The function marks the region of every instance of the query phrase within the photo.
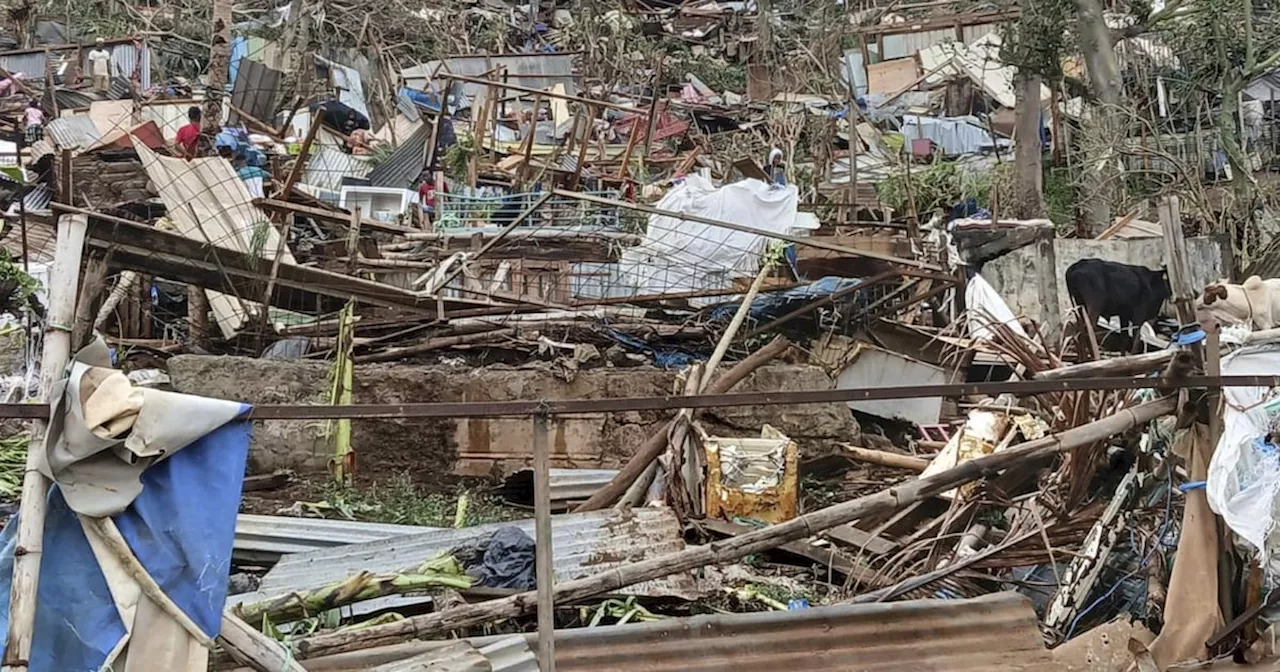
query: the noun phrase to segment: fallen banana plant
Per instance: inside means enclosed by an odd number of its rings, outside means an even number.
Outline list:
[[[473,579],[465,574],[454,556],[444,555],[427,562],[417,568],[403,572],[377,574],[361,572],[341,581],[310,591],[296,592],[248,604],[237,605],[232,611],[247,623],[262,623],[265,619],[277,624],[309,617],[339,607],[384,596],[410,594],[444,587],[462,590],[472,587]]]

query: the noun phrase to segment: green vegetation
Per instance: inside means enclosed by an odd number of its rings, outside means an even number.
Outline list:
[[[530,512],[505,505],[489,491],[460,489],[456,494],[425,493],[414,484],[407,474],[399,474],[382,483],[376,483],[363,488],[327,482],[324,501],[302,504],[306,508],[328,515],[332,514],[353,520],[436,527],[451,527],[455,525],[460,499],[465,497],[463,527],[529,518]]]
[[[21,433],[0,440],[0,499],[9,500],[16,499],[21,492],[22,482],[24,476],[26,456],[29,442],[29,434]]]

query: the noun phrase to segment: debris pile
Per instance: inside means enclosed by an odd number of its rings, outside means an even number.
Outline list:
[[[1205,195],[1206,164],[1241,197],[1262,179],[1237,175],[1265,162],[1260,98],[1270,75],[1249,70],[1208,124],[1232,140],[1188,170],[1186,152],[1163,144],[1202,119],[1190,92],[1170,92],[1177,34],[1158,28],[1179,6],[1098,21],[1119,61],[1088,48],[1028,65],[1026,8],[938,2],[858,6],[752,2],[461,3],[367,7],[299,0],[279,7],[217,0],[209,8],[106,8],[135,28],[115,36],[53,15],[15,19],[15,49],[0,53],[0,302],[7,334],[25,335],[12,380],[1,416],[33,420],[30,437],[3,439],[0,498],[23,500],[0,539],[0,594],[10,595],[4,663],[43,670],[118,667],[301,669],[762,669],[814,657],[833,669],[1165,669],[1189,661],[1272,661],[1280,458],[1274,226],[1227,230],[1218,225],[1237,201]],[[1115,125],[1111,79],[1142,91],[1152,117]],[[1140,165],[1151,185],[1110,173]],[[65,643],[65,625],[96,635]],[[1274,219],[1261,201],[1246,217]]]

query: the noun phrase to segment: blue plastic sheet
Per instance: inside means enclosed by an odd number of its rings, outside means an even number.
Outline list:
[[[211,638],[217,635],[226,598],[235,527],[252,425],[244,420],[230,422],[142,473],[143,490],[128,509],[114,519],[124,539],[165,593]],[[86,672],[98,670],[126,632],[104,577],[76,517],[55,486],[49,493],[35,632],[30,672]],[[0,632],[8,633],[9,601],[18,518],[14,515],[0,535]]]
[[[782,291],[759,294],[752,302],[749,313],[750,317],[757,319],[777,317],[794,304],[811,301],[861,284],[861,279],[828,276],[807,285]],[[711,312],[711,319],[716,320],[729,318],[737,311],[739,302],[717,305]],[[863,294],[859,291],[854,294]]]
[[[706,358],[675,349],[667,348],[660,349],[651,347],[637,338],[610,329],[605,333],[612,339],[651,357],[658,366],[665,369],[682,368]]]

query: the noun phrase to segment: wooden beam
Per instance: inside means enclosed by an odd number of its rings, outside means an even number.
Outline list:
[[[297,204],[277,199],[255,199],[254,204],[263,208],[277,210],[305,216],[333,223],[338,223],[349,226],[351,222],[351,212],[343,210],[330,210]],[[399,234],[421,233],[421,230],[366,218],[361,218],[360,223],[361,227]]]

